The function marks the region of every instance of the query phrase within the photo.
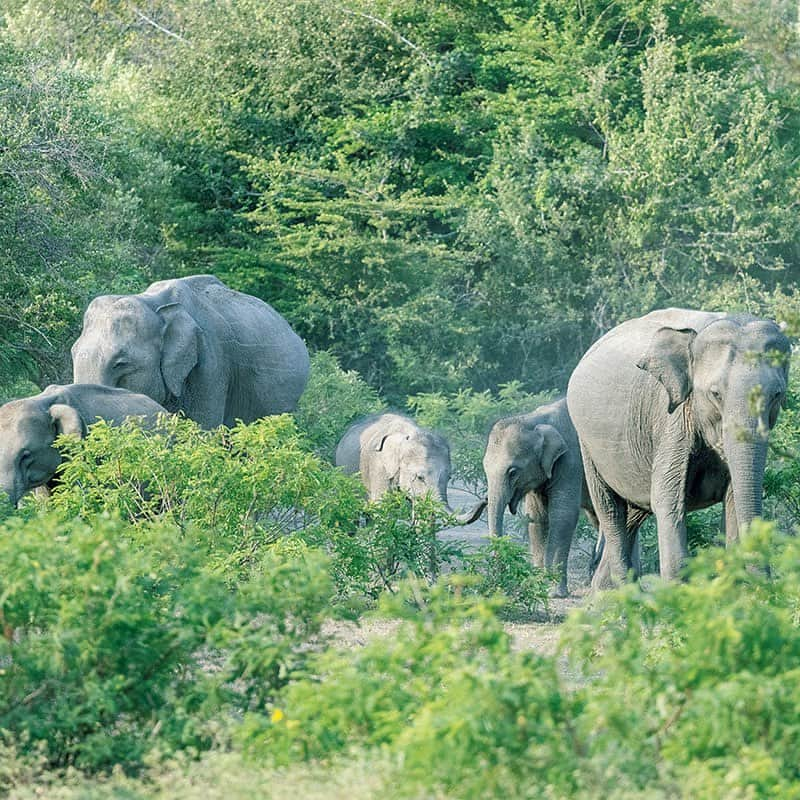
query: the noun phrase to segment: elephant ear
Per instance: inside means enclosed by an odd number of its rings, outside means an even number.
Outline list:
[[[665,387],[669,400],[668,412],[672,413],[677,407],[687,399],[692,390],[692,369],[693,365],[692,348],[697,332],[692,328],[677,329],[669,327],[662,327],[657,331],[645,356],[637,362],[636,366],[649,373]]]
[[[536,426],[536,431],[542,435],[542,448],[540,456],[541,467],[548,479],[552,477],[553,470],[556,462],[567,450],[566,442],[558,430],[554,427],[548,424],[540,424]]]
[[[73,435],[83,438],[86,432],[86,427],[82,418],[77,410],[73,407],[69,405],[61,403],[56,403],[49,407],[49,414],[52,420],[56,436],[61,435]]]
[[[400,471],[400,457],[395,453],[390,453],[389,451],[393,444],[390,440],[395,440],[394,445],[403,440],[408,440],[411,438],[409,434],[396,433],[378,434],[372,442],[372,449],[377,452],[385,452],[386,456],[383,459],[383,468],[387,476],[392,480],[396,478]]]
[[[178,303],[170,303],[157,307],[156,312],[162,321],[161,371],[165,386],[175,398],[180,398],[183,394],[185,382],[189,374],[198,362],[199,352],[199,336],[200,328],[186,310]]]

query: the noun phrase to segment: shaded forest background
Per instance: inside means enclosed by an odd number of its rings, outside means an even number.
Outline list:
[[[578,358],[594,338],[622,319],[670,304],[787,315],[799,302],[794,288],[800,264],[800,86],[797,5],[786,0],[383,0],[214,0],[5,0],[0,25],[0,386],[70,379],[68,352],[87,302],[99,292],[138,292],[154,279],[204,272],[268,301],[289,318],[313,349],[328,349],[392,402],[413,393],[492,389],[516,380],[529,392],[563,387]]]

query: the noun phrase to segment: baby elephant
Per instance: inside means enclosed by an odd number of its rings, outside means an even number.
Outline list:
[[[166,413],[163,407],[146,396],[124,390],[89,384],[71,384],[67,385],[52,385],[36,396],[12,401],[0,407],[0,490],[4,491],[15,506],[26,492],[48,483],[53,477],[61,461],[61,454],[52,444],[59,434],[85,435],[87,426],[101,418],[113,424],[119,424],[128,416],[142,416],[149,422],[153,422],[159,413]]]
[[[447,489],[451,469],[449,445],[442,436],[420,427],[411,419],[395,413],[385,413],[366,418],[351,425],[338,444],[334,462],[350,475],[359,472],[371,500],[377,500],[390,489],[401,488],[413,496],[420,496],[430,492],[447,505]]]
[[[578,439],[568,413],[565,398],[542,406],[531,413],[500,419],[493,427],[489,435],[483,461],[488,487],[488,518],[490,535],[502,535],[505,507],[514,515],[523,500],[529,523],[529,535],[532,560],[535,566],[552,568],[559,574],[558,596],[567,596],[567,559],[581,507],[585,509],[592,520],[596,522],[586,488]]]
[[[334,462],[350,475],[359,472],[371,500],[376,500],[391,489],[400,488],[413,497],[431,493],[449,509],[447,490],[451,469],[449,444],[442,436],[419,426],[410,418],[394,413],[383,413],[359,421],[350,426],[338,444]],[[459,524],[469,524],[479,517],[485,504],[479,503],[475,508],[456,516]]]

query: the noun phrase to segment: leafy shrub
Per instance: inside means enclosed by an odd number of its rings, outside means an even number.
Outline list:
[[[438,540],[436,533],[448,523],[449,517],[439,501],[429,496],[415,499],[413,504],[403,492],[388,492],[379,501],[366,504],[364,517],[359,525],[351,530],[339,529],[325,532],[325,539],[314,541],[320,546],[327,548],[330,555],[332,572],[341,594],[348,595],[361,594],[374,599],[384,591],[392,591],[399,580],[412,575],[430,581],[434,581],[446,567],[455,563],[462,555],[458,543]]]
[[[800,458],[798,458],[798,443],[800,439],[800,359],[795,355],[790,366],[789,383],[785,406],[780,415],[776,426],[770,437],[770,455],[765,476],[764,487],[767,500],[766,504],[771,516],[775,517],[786,532],[794,531],[800,524]],[[800,327],[795,322],[793,334],[800,333]]]
[[[313,455],[289,415],[265,418],[249,425],[203,431],[195,422],[177,417],[164,418],[153,432],[144,430],[132,421],[116,428],[99,421],[84,440],[66,438],[60,443],[69,460],[61,467],[61,484],[53,494],[51,506],[68,518],[77,515],[88,521],[103,513],[121,514],[136,526],[163,519],[184,529],[191,525],[208,532],[212,545],[211,559],[234,582],[266,549],[290,536],[325,550],[330,555],[331,572],[341,599],[360,595],[371,599],[409,573],[433,580],[458,553],[456,546],[438,540],[435,533],[450,520],[439,501],[421,497],[412,505],[403,493],[389,494],[376,504],[368,503],[359,480],[345,475]]]
[[[380,411],[383,405],[376,391],[362,380],[356,371],[343,371],[334,355],[324,350],[312,355],[309,380],[295,414],[298,426],[306,435],[316,452],[323,458],[332,462],[338,442],[349,425],[357,418]]]
[[[414,787],[443,787],[461,797],[493,796],[500,776],[527,774],[545,764],[561,786],[570,784],[569,771],[558,767],[570,746],[562,731],[578,708],[567,696],[561,696],[554,662],[529,653],[513,653],[510,639],[495,614],[499,602],[483,600],[466,595],[464,578],[441,581],[432,587],[413,581],[406,582],[395,596],[382,597],[381,612],[404,621],[390,638],[370,643],[355,652],[331,651],[316,658],[312,676],[290,685],[269,717],[250,715],[243,727],[241,737],[250,754],[280,762],[328,757],[356,746],[388,747],[402,763],[402,784],[394,791],[414,793]]]
[[[476,552],[464,556],[464,573],[476,576],[479,580],[471,589],[481,595],[490,596],[498,592],[506,601],[503,607],[504,614],[529,616],[547,609],[549,587],[552,583],[552,577],[545,571],[532,566],[527,548],[507,537],[494,537]]]
[[[205,431],[192,421],[178,417],[165,417],[153,432],[144,430],[131,420],[121,427],[112,427],[101,421],[91,427],[89,435],[82,440],[66,437],[59,443],[68,459],[61,467],[61,483],[52,498],[52,506],[66,517],[79,516],[87,520],[105,512],[122,515],[135,524],[157,519],[169,520],[182,528],[194,524],[213,536],[216,557],[244,567],[267,545],[296,530],[318,539],[323,531],[352,530],[363,506],[362,492],[356,482],[315,458],[299,434],[290,415],[268,417],[251,424]]]
[[[579,768],[586,787],[595,784],[597,797],[675,796],[699,798],[736,797],[798,797],[799,774],[796,755],[800,742],[798,723],[800,636],[797,587],[800,580],[800,542],[777,534],[774,525],[757,522],[736,548],[703,550],[691,563],[688,584],[657,583],[651,592],[633,584],[602,596],[596,608],[576,615],[566,625],[565,643],[587,686],[582,693],[583,709],[575,727],[587,749]]]
[[[73,764],[89,769],[136,765],[152,747],[210,747],[229,713],[263,707],[303,664],[332,592],[323,556],[307,549],[292,553],[277,549],[265,552],[233,592],[223,574],[208,565],[214,538],[168,524],[148,525],[137,529],[108,517],[94,517],[91,526],[79,521],[63,522],[53,516],[10,519],[0,529],[0,599],[4,637],[0,641],[3,675],[0,684],[0,726],[14,736],[20,752],[44,752],[49,765]]]

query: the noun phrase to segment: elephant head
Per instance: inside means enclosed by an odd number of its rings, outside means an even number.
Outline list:
[[[108,295],[95,298],[87,309],[82,333],[72,347],[74,383],[92,383],[125,389],[146,395],[166,407],[171,398],[179,398],[183,395],[186,378],[198,362],[200,328],[180,303],[169,303],[152,308],[140,298]]]
[[[560,432],[550,424],[529,422],[520,416],[498,421],[490,432],[483,461],[488,487],[488,518],[490,535],[503,535],[503,518],[506,507],[514,514],[525,495],[542,487],[552,476],[556,462],[567,450],[566,442]]]
[[[380,462],[384,473],[387,477],[389,488],[400,488],[413,497],[423,496],[430,492],[447,506],[447,487],[449,482],[451,467],[449,446],[444,438],[429,431],[419,430],[412,433],[402,431],[386,433],[378,436],[372,441],[371,446]]]
[[[683,410],[689,428],[716,452],[729,469],[737,520],[740,529],[761,514],[763,479],[766,461],[768,432],[774,427],[787,390],[789,341],[775,323],[746,316],[721,319],[700,330],[663,327],[657,331],[646,356],[636,364],[662,384],[668,396],[668,413],[673,414]]]
[[[53,445],[55,438],[62,434],[85,436],[86,427],[77,409],[59,402],[48,406],[36,402],[36,397],[8,402],[0,408],[0,486],[15,507],[26,492],[45,484],[52,478],[61,462],[61,455]]]

